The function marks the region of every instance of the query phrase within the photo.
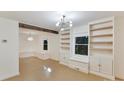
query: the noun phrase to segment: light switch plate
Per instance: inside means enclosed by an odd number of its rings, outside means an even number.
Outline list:
[[[2,43],[7,43],[7,40],[4,39],[3,41],[2,39]]]

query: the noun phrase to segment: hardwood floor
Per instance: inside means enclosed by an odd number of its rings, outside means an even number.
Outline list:
[[[21,58],[20,61],[20,75],[18,76],[13,77],[6,80],[4,81],[91,81],[95,80],[93,81],[105,80],[104,78],[90,74],[86,74],[82,72],[74,70],[61,64],[60,64],[56,61],[50,59],[48,60],[44,60],[46,61],[33,57],[29,57],[31,58]],[[49,67],[53,70],[52,71],[51,73],[46,73],[44,69],[43,70],[44,66],[44,65]]]

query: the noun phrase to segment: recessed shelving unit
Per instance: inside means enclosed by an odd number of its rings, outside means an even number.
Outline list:
[[[89,43],[90,47],[89,45],[90,57],[90,72],[93,73],[109,78],[113,79],[114,77],[114,64],[113,66],[114,62],[114,19],[112,16],[111,18],[103,19],[104,20],[99,20],[92,22],[89,23]]]
[[[61,42],[61,45],[69,45],[70,43],[65,42]]]
[[[64,30],[59,32],[60,48],[60,63],[64,65],[69,66],[69,62],[70,50],[70,28],[65,28]]]
[[[66,46],[63,47],[61,46],[62,49],[69,49],[69,47],[64,47]]]
[[[113,44],[113,24],[112,20],[108,20],[110,21],[103,22],[93,23],[89,25],[90,33],[90,48],[92,53],[92,50],[97,50],[98,48],[99,52],[105,50],[103,51],[107,51],[112,50]],[[107,45],[108,43],[109,45],[110,46]],[[102,43],[102,47],[101,45]]]
[[[61,40],[69,40],[71,38],[61,38]]]
[[[101,34],[99,35],[94,35],[90,36],[91,38],[94,37],[105,37],[109,36],[112,37],[112,34]]]
[[[65,50],[66,48],[66,50],[70,49],[70,29],[62,31],[60,33],[60,47],[63,51],[63,48]]]
[[[100,51],[107,50],[112,50],[112,48],[89,48],[92,50],[102,50]]]
[[[105,29],[103,30],[107,29],[111,29],[113,27],[111,26],[107,26],[109,27],[103,27],[90,30],[92,31],[96,31],[101,30]]]
[[[66,31],[62,32],[61,31],[61,35],[70,35],[70,32],[68,31],[64,32]]]
[[[90,45],[97,44],[113,44],[113,42],[90,42]]]

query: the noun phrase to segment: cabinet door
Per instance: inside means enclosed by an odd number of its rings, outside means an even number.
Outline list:
[[[95,56],[91,56],[90,59],[90,70],[92,71],[99,72],[99,57]]]
[[[60,60],[61,62],[65,62],[65,58],[64,54],[61,53],[60,56]]]
[[[107,56],[109,57],[105,56],[107,57],[102,56],[104,57],[100,57],[100,72],[105,74],[112,75],[113,70],[113,66],[112,57]]]
[[[68,64],[68,59],[69,61],[68,57],[69,59],[69,53],[67,52],[61,52],[60,55],[60,61],[64,63]]]

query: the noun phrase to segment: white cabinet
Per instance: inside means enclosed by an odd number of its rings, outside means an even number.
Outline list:
[[[99,20],[94,21],[89,23],[89,45],[90,43],[89,49],[90,53],[89,51],[90,57],[90,73],[91,73],[102,76],[106,78],[113,79],[113,81],[115,77],[114,74],[114,68],[113,70],[114,66],[114,17],[109,17],[111,18],[107,18]]]
[[[102,57],[98,58],[100,59],[100,72],[104,74],[113,75],[113,70],[112,72],[113,68],[112,69],[113,66],[112,57],[111,57],[105,56],[107,57]]]
[[[99,57],[93,56],[91,56],[90,59],[90,70],[94,71],[99,72],[99,63],[100,65]]]
[[[91,56],[90,59],[90,70],[95,72],[104,74],[108,75],[112,75],[113,74],[113,70],[112,72],[113,69],[112,66],[113,62],[112,64],[112,58],[107,56]]]
[[[74,69],[78,70],[82,72],[88,73],[88,63],[83,62],[74,60],[75,59],[70,59],[69,63],[69,67],[70,67]]]
[[[60,52],[60,63],[66,65],[68,65],[69,59],[69,51],[65,50],[64,50]]]

